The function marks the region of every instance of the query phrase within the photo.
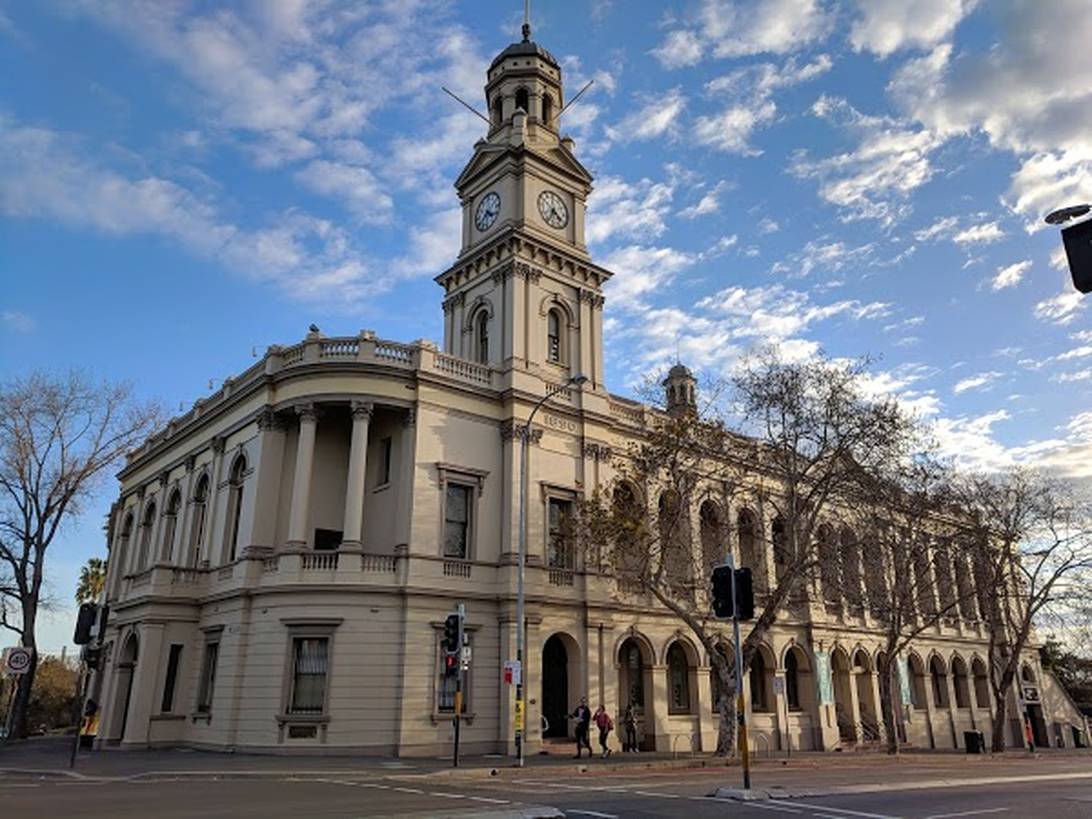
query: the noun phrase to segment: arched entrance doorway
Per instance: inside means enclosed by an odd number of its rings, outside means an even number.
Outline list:
[[[115,724],[117,729],[114,735],[118,741],[124,740],[131,699],[134,673],[138,657],[139,643],[135,633],[131,633],[122,646],[116,666],[117,680],[113,711]]]
[[[568,687],[569,677],[569,664],[568,651],[561,635],[554,634],[544,644],[542,659],[542,714],[544,718],[543,738],[563,738],[568,736],[569,693]]]
[[[616,719],[617,724],[624,725],[624,718],[627,707],[632,706],[636,720],[638,745],[641,750],[655,750],[654,724],[652,698],[653,694],[650,676],[650,654],[640,640],[630,637],[619,646],[618,657],[619,686],[618,713],[623,719]]]
[[[841,741],[847,743],[855,743],[857,739],[857,721],[855,717],[852,688],[854,684],[848,656],[841,648],[836,648],[831,654],[831,664],[837,723]]]

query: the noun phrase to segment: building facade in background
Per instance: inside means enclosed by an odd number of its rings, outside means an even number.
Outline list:
[[[561,68],[547,51],[526,39],[505,49],[489,67],[485,89],[491,126],[456,183],[463,210],[462,251],[437,281],[443,289],[444,344],[387,342],[366,331],[350,338],[327,338],[314,328],[300,344],[270,348],[264,358],[171,422],[127,461],[112,517],[107,600],[111,611],[103,668],[93,685],[101,716],[98,744],[134,747],[173,745],[263,751],[434,755],[450,749],[455,687],[443,673],[440,640],[444,618],[462,601],[474,656],[467,678],[462,743],[467,752],[513,751],[514,689],[502,680],[503,663],[515,657],[519,430],[544,392],[580,374],[587,383],[560,391],[536,417],[528,447],[526,683],[528,753],[571,732],[567,716],[582,696],[616,715],[635,705],[642,748],[663,751],[713,750],[717,732],[708,657],[677,620],[609,574],[581,564],[560,533],[579,498],[612,484],[613,464],[640,435],[654,410],[608,392],[603,377],[603,286],[612,274],[590,260],[584,236],[585,206],[593,181],[558,125],[563,96]],[[846,590],[782,614],[748,678],[751,732],[757,750],[846,748],[879,737],[880,712],[877,668],[883,628]],[[985,636],[974,599],[915,643],[906,660],[907,738],[920,747],[962,747],[964,730],[991,730]],[[1042,743],[1073,745],[1085,722],[1033,650],[1024,665],[1023,695]],[[773,577],[773,557],[759,545],[773,523],[760,507],[741,500],[733,509],[692,508],[695,533],[705,520],[733,520],[735,559]],[[694,389],[688,370],[676,368],[667,387]]]

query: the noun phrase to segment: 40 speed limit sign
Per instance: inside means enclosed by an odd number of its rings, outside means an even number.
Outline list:
[[[31,650],[23,647],[14,647],[7,650],[4,663],[4,666],[7,673],[14,676],[25,674],[31,666],[32,656]]]

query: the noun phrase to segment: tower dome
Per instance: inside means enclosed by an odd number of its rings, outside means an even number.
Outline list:
[[[674,415],[696,413],[696,397],[697,381],[690,369],[678,362],[669,371],[667,376],[662,383],[665,389],[665,403],[668,413]]]

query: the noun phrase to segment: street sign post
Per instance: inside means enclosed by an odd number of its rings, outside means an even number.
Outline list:
[[[9,675],[16,676],[20,676],[28,672],[30,668],[32,660],[32,650],[22,647],[14,647],[7,650],[4,666],[6,671]]]

